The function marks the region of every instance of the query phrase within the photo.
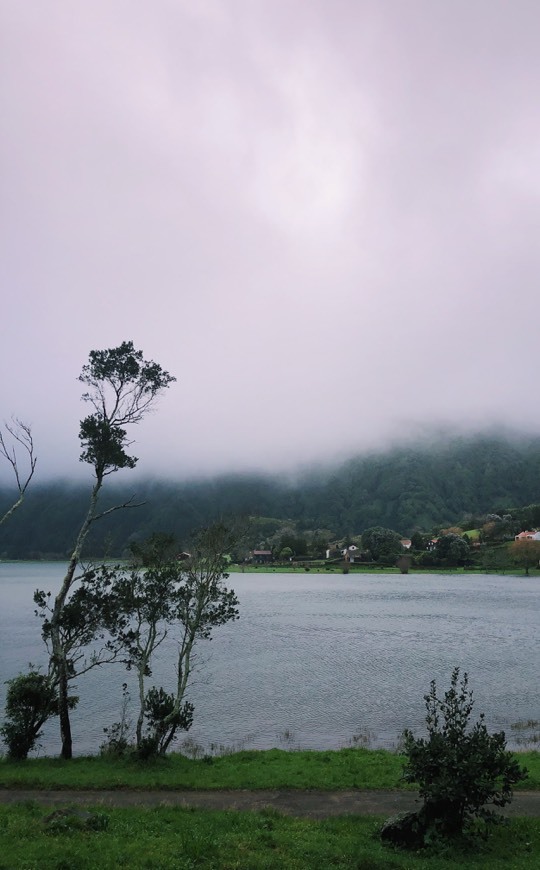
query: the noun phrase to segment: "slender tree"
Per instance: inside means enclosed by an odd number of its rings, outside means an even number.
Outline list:
[[[0,518],[0,525],[7,521],[12,514],[18,509],[23,502],[26,491],[33,477],[37,461],[35,454],[31,427],[14,417],[11,424],[4,423],[5,433],[0,429],[0,455],[9,465],[14,476],[18,495],[13,503]],[[21,463],[17,454],[17,449],[25,455],[25,460]]]
[[[99,510],[99,495],[107,476],[125,468],[134,468],[138,459],[127,452],[132,442],[128,441],[126,427],[138,424],[152,408],[157,398],[175,379],[155,362],[144,360],[142,351],[136,350],[130,340],[115,348],[89,352],[89,362],[83,367],[79,380],[88,388],[81,398],[93,409],[81,422],[79,436],[82,448],[80,460],[92,466],[94,478],[87,511],[77,535],[62,585],[54,601],[48,627],[51,650],[51,669],[58,686],[58,705],[62,746],[61,755],[67,759],[72,757],[72,741],[69,711],[68,681],[73,674],[62,628],[65,607],[74,583],[79,579],[76,574],[87,536],[93,523],[116,510],[134,506],[133,499],[103,511]]]
[[[221,522],[200,532],[195,541],[195,551],[190,561],[183,565],[182,578],[177,590],[174,610],[179,633],[176,669],[177,680],[175,693],[170,696],[169,708],[164,710],[161,718],[155,717],[155,738],[158,743],[158,751],[162,754],[166,752],[189,710],[185,698],[193,666],[194,649],[198,640],[211,638],[214,628],[239,618],[237,598],[233,590],[226,588],[223,581],[229,576],[226,572],[227,563],[225,556],[236,543],[235,534]]]
[[[164,754],[180,729],[188,730],[193,720],[193,706],[186,697],[194,662],[194,651],[198,639],[210,639],[214,628],[238,617],[238,601],[234,592],[226,588],[223,581],[227,578],[225,556],[236,542],[236,535],[221,523],[200,532],[196,539],[193,556],[183,562],[170,556],[170,536],[155,535],[141,546],[134,547],[139,563],[134,566],[103,566],[88,576],[82,584],[88,588],[89,599],[97,602],[91,609],[103,613],[113,645],[120,644],[127,667],[136,673],[139,708],[135,734],[137,750],[149,754]],[[169,693],[160,687],[146,685],[152,674],[154,653],[167,637],[175,640],[177,645],[175,690]]]
[[[146,680],[152,676],[154,654],[170,633],[171,625],[174,618],[173,605],[179,574],[178,562],[157,562],[150,564],[103,566],[83,579],[83,588],[87,592],[86,601],[90,603],[90,610],[99,612],[110,635],[109,648],[114,651],[121,650],[119,657],[137,676],[138,712],[135,731],[136,745],[139,749],[143,742],[143,732],[147,688]]]

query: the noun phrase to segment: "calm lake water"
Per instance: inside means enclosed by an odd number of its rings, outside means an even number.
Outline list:
[[[393,747],[405,726],[421,731],[424,717],[423,697],[434,677],[441,690],[447,688],[454,665],[468,671],[476,702],[475,713],[485,712],[489,729],[506,730],[510,746],[520,733],[510,728],[514,722],[540,719],[540,658],[539,631],[540,579],[527,577],[462,575],[378,575],[248,574],[232,574],[228,582],[240,599],[240,620],[220,629],[211,642],[201,644],[190,696],[195,705],[195,722],[188,736],[207,750],[214,744],[238,747],[333,748],[347,745],[358,735],[372,746]],[[31,595],[37,587],[55,592],[64,573],[62,563],[0,563],[0,675],[3,710],[4,682],[29,664],[44,664],[45,657]],[[134,676],[116,664],[92,672],[78,680],[79,708],[72,716],[75,754],[95,753],[103,739],[103,728],[120,718],[121,685],[125,680],[135,693]],[[174,681],[174,642],[162,650],[153,672],[156,683],[170,689]],[[45,731],[42,753],[53,754],[59,750],[56,722]]]

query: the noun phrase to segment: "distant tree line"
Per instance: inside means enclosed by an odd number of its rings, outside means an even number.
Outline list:
[[[513,439],[486,436],[461,439],[436,447],[406,448],[355,458],[330,471],[307,474],[293,483],[265,474],[219,476],[210,481],[142,482],[137,485],[137,498],[145,504],[135,511],[120,511],[110,517],[106,525],[97,524],[89,532],[85,547],[88,555],[121,557],[133,542],[147,538],[156,529],[168,529],[182,542],[193,528],[204,526],[228,516],[257,517],[249,544],[253,546],[281,535],[281,547],[299,554],[303,545],[309,550],[320,529],[317,545],[320,551],[330,538],[350,538],[372,527],[388,528],[408,537],[417,532],[432,532],[459,524],[464,530],[482,528],[486,540],[524,528],[540,527],[540,439]],[[87,492],[83,485],[53,482],[34,486],[27,494],[25,504],[0,530],[0,558],[66,558],[85,511]],[[102,497],[103,510],[129,498],[134,488],[110,485]],[[0,514],[9,508],[13,494],[8,488],[0,491]],[[486,521],[487,514],[502,518]]]

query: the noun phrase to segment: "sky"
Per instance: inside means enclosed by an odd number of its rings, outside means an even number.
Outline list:
[[[0,262],[2,293],[0,314],[1,420],[16,415],[33,426],[41,477],[80,476],[78,426],[86,412],[77,377],[90,352],[130,341],[177,378],[156,409],[131,433],[141,472],[173,478],[246,469],[280,470],[358,452],[430,430],[475,430],[499,424],[534,432],[540,427],[540,404],[537,400],[540,227],[540,4],[533,0],[207,0],[0,0]]]

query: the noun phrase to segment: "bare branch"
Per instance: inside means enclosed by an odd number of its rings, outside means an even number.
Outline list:
[[[93,653],[89,660],[85,659],[83,652],[74,660],[74,664],[84,658],[84,665],[79,669],[75,669],[73,676],[75,678],[80,677],[94,668],[101,665],[119,662],[124,662],[119,658],[121,650],[110,651],[106,654],[105,650],[101,649],[97,653]]]
[[[15,480],[18,493],[18,497],[13,504],[0,519],[0,526],[6,521],[23,502],[26,491],[35,471],[37,460],[35,453],[31,427],[17,418],[13,418],[12,424],[5,423],[4,425],[9,437],[0,430],[0,457],[4,458],[11,467]],[[24,463],[26,471],[22,471],[17,452],[17,445],[27,454]]]
[[[116,505],[98,514],[93,517],[92,522],[100,519],[118,510],[143,506],[147,503],[145,502],[139,502],[135,503],[133,502],[134,496],[132,497],[122,504]]]

